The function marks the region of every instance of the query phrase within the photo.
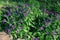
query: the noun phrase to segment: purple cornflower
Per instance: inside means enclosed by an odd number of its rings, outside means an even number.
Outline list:
[[[54,35],[58,34],[57,33],[57,31],[55,30],[51,33]]]
[[[57,16],[59,14],[55,12],[54,15]]]
[[[15,26],[11,24],[10,25],[12,28],[13,30],[15,27]]]
[[[45,11],[48,15],[53,14],[53,15],[57,15],[57,13],[53,11],[50,11],[46,9]]]
[[[50,14],[49,10],[46,9],[45,11],[46,13]]]
[[[12,29],[14,29],[16,27],[13,25],[11,25]]]
[[[7,29],[7,32],[10,33],[12,31],[9,29]]]
[[[32,40],[39,40],[39,38],[32,38]]]
[[[30,6],[27,4],[25,4],[25,6]]]
[[[48,19],[47,19],[45,20],[44,21],[44,22],[47,28],[48,24],[49,24],[53,21]]]
[[[27,16],[29,14],[25,13],[24,12],[24,16]]]
[[[8,12],[8,16],[11,16],[11,12],[9,10]]]
[[[42,27],[40,27],[40,30],[44,30],[44,28]]]
[[[45,12],[49,14],[47,15],[51,14],[55,15],[56,17],[58,13],[53,11],[50,11],[46,9]]]
[[[3,21],[3,25],[6,21],[7,23],[6,19],[3,19],[2,23]]]
[[[53,11],[51,11],[49,12],[55,16],[57,16],[58,13]]]

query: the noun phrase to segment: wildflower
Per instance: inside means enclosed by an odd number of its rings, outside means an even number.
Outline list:
[[[44,11],[49,14],[51,13],[47,10]]]
[[[39,40],[39,38],[32,38],[32,40]]]
[[[57,16],[59,14],[55,12],[54,15]]]
[[[28,4],[25,4],[25,6],[28,6]]]
[[[24,16],[27,16],[29,14],[25,13],[24,12]]]
[[[10,33],[12,31],[9,29],[7,29],[7,32]]]
[[[52,19],[45,19],[44,22],[47,28],[48,24],[50,24],[52,21]]]
[[[3,25],[6,21],[7,23],[6,19],[3,19],[2,23],[3,21]]]
[[[44,28],[42,27],[40,27],[40,30],[44,30]]]
[[[55,30],[51,33],[54,35],[58,34],[57,33],[57,31]]]
[[[14,29],[16,27],[13,25],[11,25],[12,29]]]
[[[46,8],[45,12],[49,14],[47,15],[54,14],[52,15],[57,16],[58,13],[53,11],[48,11]]]
[[[8,24],[12,27],[13,30],[15,27],[13,24]]]
[[[8,16],[11,16],[11,12],[8,11]]]

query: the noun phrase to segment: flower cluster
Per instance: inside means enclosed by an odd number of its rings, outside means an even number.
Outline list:
[[[2,17],[1,21],[2,19],[1,23],[2,31],[6,31],[5,32],[9,33],[13,33],[14,34],[13,32],[15,32],[15,34],[18,33],[19,35],[19,33],[23,28],[21,25],[25,17],[28,16],[30,10],[29,9],[28,5],[26,4],[22,5],[18,5],[14,6],[11,5],[3,6],[1,11],[3,12]],[[5,30],[3,30],[3,29],[4,29]]]

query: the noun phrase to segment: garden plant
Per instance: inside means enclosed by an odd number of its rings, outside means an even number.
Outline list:
[[[1,0],[0,3],[0,32],[4,31],[5,32],[9,35],[12,35],[13,39],[13,40],[17,40],[19,37],[20,40],[24,39],[25,40],[60,40],[60,30],[59,32],[60,28],[60,0]]]

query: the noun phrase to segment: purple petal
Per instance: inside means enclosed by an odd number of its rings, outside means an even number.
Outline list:
[[[57,33],[57,31],[55,30],[51,33],[54,35],[58,34]]]
[[[8,16],[11,16],[11,12],[8,11]]]
[[[44,30],[44,28],[42,27],[40,27],[40,30]]]
[[[27,16],[29,14],[25,13],[24,12],[24,16]]]
[[[32,38],[32,40],[39,40],[39,38]]]
[[[12,31],[9,29],[7,29],[7,32],[10,33]]]
[[[15,26],[11,24],[9,24],[13,30],[15,27]]]
[[[3,25],[6,21],[7,23],[6,19],[3,19],[2,23],[3,21]]]
[[[47,10],[44,11],[49,14],[51,13]]]
[[[14,29],[16,27],[13,25],[10,26]]]
[[[25,6],[30,6],[27,4],[25,4]]]

